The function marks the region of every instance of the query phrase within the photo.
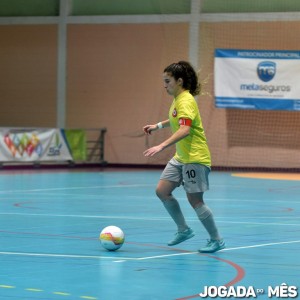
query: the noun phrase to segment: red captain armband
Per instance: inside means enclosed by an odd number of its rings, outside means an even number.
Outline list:
[[[179,121],[179,125],[183,125],[191,127],[192,125],[192,120],[190,119],[180,118]]]

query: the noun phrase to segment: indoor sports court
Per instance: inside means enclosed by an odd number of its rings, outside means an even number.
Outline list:
[[[300,269],[300,134],[300,84],[300,52],[298,39],[300,31],[300,4],[298,0],[113,0],[0,0],[0,11],[0,300],[77,300],[165,300],[202,299],[295,299],[300,297],[299,273]],[[204,200],[211,210],[226,247],[210,254],[197,251],[213,240],[202,225],[182,186],[173,191],[188,225],[196,236],[174,246],[167,245],[178,229],[155,192],[162,172],[170,159],[184,148],[183,158],[193,154],[190,145],[208,145],[206,166],[211,166],[209,177],[209,190],[204,192]],[[100,232],[107,226],[117,226],[125,233],[125,242],[116,252],[105,249],[99,239]],[[191,115],[177,116],[178,97],[184,93],[191,96],[199,109],[201,122],[195,123]],[[183,66],[182,61],[190,64],[195,72],[194,81],[199,89],[184,86],[186,79],[163,70],[172,65]],[[189,128],[189,136],[170,142],[171,132],[168,125]],[[200,161],[178,161],[184,164],[201,164]],[[190,144],[178,146],[182,140],[188,140]]]
[[[183,190],[179,188],[176,193],[190,225],[196,233],[195,237],[174,247],[167,247],[167,241],[174,235],[175,227],[153,192],[161,170],[101,171],[82,171],[4,172],[0,174],[2,188],[0,195],[1,252],[0,299],[195,299],[199,298],[198,294],[204,291],[204,286],[233,286],[254,287],[259,299],[268,299],[268,287],[275,287],[285,283],[290,286],[299,286],[299,232],[300,226],[299,213],[299,174],[211,172],[211,189],[206,195],[206,199],[215,213],[217,222],[227,245],[225,249],[213,254],[200,254],[197,250],[206,243],[207,235],[186,200]],[[112,252],[105,250],[100,244],[98,237],[101,230],[110,224],[122,228],[125,234],[125,242],[119,250]]]

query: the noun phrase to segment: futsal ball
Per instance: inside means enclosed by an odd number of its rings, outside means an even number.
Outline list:
[[[125,240],[125,236],[124,233],[119,227],[115,226],[108,226],[103,229],[100,234],[99,238],[102,246],[106,249],[110,251],[114,251],[120,248],[123,244]]]

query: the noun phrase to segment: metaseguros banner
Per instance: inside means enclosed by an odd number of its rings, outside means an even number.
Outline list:
[[[259,109],[266,110],[300,110],[300,87],[299,83],[300,79],[300,51],[241,50],[223,49],[215,49],[214,74],[215,101],[216,107],[221,108]]]

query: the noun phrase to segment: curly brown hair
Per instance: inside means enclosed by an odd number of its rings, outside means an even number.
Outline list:
[[[198,77],[196,72],[190,63],[185,61],[180,61],[177,63],[173,63],[164,69],[164,72],[169,74],[177,80],[180,78],[183,80],[183,87],[185,90],[189,90],[190,93],[194,96],[199,95],[201,91],[201,84],[198,80]]]

